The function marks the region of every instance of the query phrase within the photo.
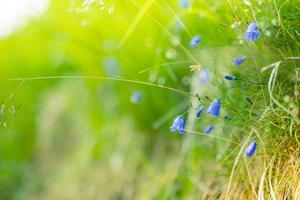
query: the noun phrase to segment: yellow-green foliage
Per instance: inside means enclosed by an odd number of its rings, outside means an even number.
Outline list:
[[[46,12],[35,18],[9,36],[0,40],[0,98],[2,102],[0,110],[0,199],[235,199],[300,199],[300,153],[299,90],[300,72],[299,68],[300,32],[300,2],[296,0],[191,0],[188,8],[184,9],[180,7],[177,0],[96,0],[86,4],[81,0],[52,0]],[[195,119],[195,113],[200,102],[206,109],[213,98],[221,97],[223,107],[220,117],[203,116]],[[186,136],[168,132],[172,121],[177,115],[182,115],[187,119]],[[262,37],[253,43],[245,40],[243,34],[251,22],[257,22]],[[198,74],[203,69],[210,71],[211,81],[206,85],[199,85]],[[258,145],[254,157],[245,157],[245,148],[254,139]],[[196,48],[189,48],[189,40],[196,35],[201,35],[203,42]],[[232,66],[232,59],[238,56],[247,56],[247,61],[238,67]],[[136,91],[142,92],[142,99],[137,105],[130,102],[131,94]],[[209,124],[214,124],[214,129],[211,135],[204,134],[203,129]],[[230,82],[223,78],[229,73],[240,79]],[[231,121],[223,118],[227,115],[232,115]],[[246,98],[252,98],[253,104],[247,102]]]

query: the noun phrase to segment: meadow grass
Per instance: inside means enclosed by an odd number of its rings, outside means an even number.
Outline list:
[[[137,12],[126,20],[118,18],[111,20],[112,26],[118,26],[118,50],[116,54],[124,65],[124,76],[117,75],[98,75],[97,68],[87,69],[83,66],[96,66],[98,46],[84,37],[96,38],[94,30],[102,30],[100,25],[92,25],[91,30],[79,37],[75,34],[66,38],[55,36],[56,45],[72,55],[63,55],[74,62],[69,67],[68,60],[63,66],[72,72],[81,69],[79,75],[66,75],[58,70],[59,75],[50,75],[46,69],[43,76],[15,76],[16,71],[12,71],[13,78],[4,78],[0,83],[17,82],[7,96],[9,102],[24,91],[38,90],[40,87],[49,89],[39,97],[37,108],[36,131],[33,135],[35,145],[28,145],[32,150],[21,159],[26,160],[24,169],[14,172],[13,165],[9,169],[13,175],[9,180],[15,183],[2,182],[1,194],[16,183],[18,190],[10,189],[15,194],[2,196],[7,198],[26,199],[218,199],[300,199],[300,159],[299,84],[300,78],[299,63],[300,37],[299,33],[300,11],[300,2],[279,0],[251,1],[230,0],[223,2],[210,0],[202,1],[190,1],[190,6],[186,9],[178,8],[176,1],[140,1],[130,0],[129,3],[116,4]],[[207,114],[196,119],[195,112],[200,104],[207,108],[212,100],[218,97],[222,99],[222,108],[221,117],[211,117]],[[185,135],[169,134],[169,126],[176,115],[183,115],[187,122]],[[258,22],[261,38],[253,43],[243,40],[243,34],[249,23]],[[132,88],[144,91],[145,97],[138,105],[127,105],[128,93],[133,92]],[[187,45],[192,36],[200,33],[204,40],[197,49],[191,49]],[[245,150],[251,141],[256,141],[259,147],[252,158],[245,157]],[[209,70],[211,77],[210,84],[199,84],[199,73],[204,69]],[[97,1],[89,6],[90,10],[82,13],[79,17],[94,17],[98,11]],[[248,60],[239,67],[232,66],[233,57],[244,55]],[[151,35],[154,39],[154,47],[149,50],[140,44]],[[214,129],[211,135],[204,133],[203,128],[209,124],[214,124]],[[236,81],[228,81],[223,78],[228,73],[240,78]],[[69,6],[63,6],[58,2],[54,2],[52,9],[56,11]],[[164,52],[176,52],[176,58],[166,59]],[[104,14],[96,19],[103,22],[112,15]],[[69,19],[71,29],[75,29],[76,20]],[[55,21],[57,28],[66,31],[64,25]],[[14,175],[20,173],[21,181],[15,181]],[[54,81],[59,83],[53,88],[48,85]],[[196,65],[196,70],[191,73],[190,65]],[[2,137],[10,143],[10,138],[3,133]],[[228,120],[224,119],[224,115],[231,115],[232,119]],[[118,51],[128,52],[129,58]],[[1,173],[7,174],[4,164]],[[108,37],[112,30],[108,30],[104,37]],[[76,38],[67,46],[69,38]],[[246,98],[251,98],[253,104],[247,102]],[[151,79],[152,74],[160,78]],[[100,80],[103,86],[98,86]],[[165,80],[166,84],[158,81]],[[93,93],[98,95],[96,100]],[[21,125],[15,129],[22,129]]]

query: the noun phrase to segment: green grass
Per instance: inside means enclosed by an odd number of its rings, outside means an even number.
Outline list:
[[[178,1],[134,1],[106,1],[108,6],[103,9],[95,2],[84,12],[80,0],[71,2],[67,1],[53,1],[46,13],[9,37],[0,41],[1,92],[5,108],[1,115],[1,121],[6,123],[0,130],[0,194],[3,199],[178,199],[300,199],[300,161],[299,82],[300,78],[299,63],[300,37],[299,33],[300,11],[300,2],[294,0],[286,1],[282,0],[250,1],[230,0],[226,1],[196,0],[186,9],[178,8]],[[195,112],[200,103],[206,108],[215,97],[220,97],[222,101],[221,117],[202,116],[195,119]],[[254,43],[245,42],[242,37],[249,23],[254,21],[258,23],[262,37]],[[169,128],[174,118],[181,113],[187,119],[186,135],[170,134]],[[199,85],[198,79],[199,71],[191,71],[190,66],[195,64],[210,71],[212,79],[208,85]],[[102,61],[109,57],[118,58],[118,72],[108,72]],[[249,142],[256,140],[259,146],[253,157],[247,158],[244,152]],[[187,45],[191,37],[199,33],[204,41],[194,50]],[[130,104],[130,95],[137,90],[141,91],[144,97],[139,104]],[[232,58],[246,55],[248,60],[239,67],[232,66]],[[225,74],[233,74],[241,79],[229,82],[223,78]],[[209,124],[214,124],[214,129],[211,135],[204,134],[203,129]],[[115,5],[113,14],[108,12],[111,5]],[[233,116],[231,120],[223,119],[226,114]],[[252,99],[253,105],[246,101],[247,96]],[[166,52],[171,52],[172,56],[168,58]]]

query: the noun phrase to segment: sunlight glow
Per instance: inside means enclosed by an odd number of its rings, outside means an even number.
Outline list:
[[[0,0],[0,37],[4,37],[10,34],[18,27],[24,25],[29,18],[38,16],[39,15],[46,9],[48,4],[48,0]]]

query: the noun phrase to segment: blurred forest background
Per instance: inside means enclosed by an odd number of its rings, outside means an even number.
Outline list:
[[[299,156],[298,130],[297,120],[299,101],[295,92],[299,89],[294,77],[299,57],[300,8],[299,1],[264,0],[240,1],[196,0],[192,1],[164,0],[160,1],[150,0],[97,0],[93,1],[73,0],[52,0],[45,3],[45,9],[35,16],[19,19],[22,23],[11,33],[0,37],[0,102],[0,199],[214,199],[225,194],[228,184],[251,193],[256,197],[262,174],[269,164],[266,160],[282,150],[273,148],[283,143],[272,142],[269,149],[268,142],[263,143],[256,155],[261,157],[246,160],[246,172],[241,174],[237,183],[230,179],[233,165],[241,147],[216,139],[197,134],[209,123],[215,123],[213,135],[242,143],[248,135],[261,142],[278,136],[295,138],[289,141],[294,153]],[[268,83],[270,73],[260,73],[261,68],[285,59],[286,64],[277,86],[283,86],[274,93],[287,104],[292,113],[287,117],[275,106],[264,112],[269,103]],[[206,106],[216,97],[221,97],[226,108],[222,112],[222,119],[209,118],[197,119],[192,117],[199,104],[195,94],[208,101],[201,102]],[[182,135],[170,133],[169,129],[174,118],[182,114],[186,115],[188,128],[199,132]],[[258,21],[262,37],[255,45],[244,40],[243,35],[249,23]],[[293,157],[296,163],[291,188],[296,192],[294,198],[300,197],[299,160]],[[246,56],[248,61],[241,67],[232,67],[232,59],[238,56]],[[227,73],[243,78],[244,82],[230,84],[223,78]],[[212,78],[206,85],[196,78],[206,69]],[[196,48],[189,47],[190,39],[196,35],[201,35],[201,44]],[[281,117],[266,114],[269,118],[257,125],[258,119],[273,108]],[[245,199],[236,191],[232,191],[229,199]],[[252,127],[266,134],[252,136]],[[234,116],[230,123],[223,119],[227,113]],[[137,102],[132,100],[135,91],[142,96]],[[190,65],[202,66],[200,70],[191,71]],[[255,105],[246,102],[245,97],[251,97]],[[237,167],[239,172],[245,168],[241,165]],[[266,167],[253,170],[261,164]],[[273,119],[283,119],[278,124]]]

